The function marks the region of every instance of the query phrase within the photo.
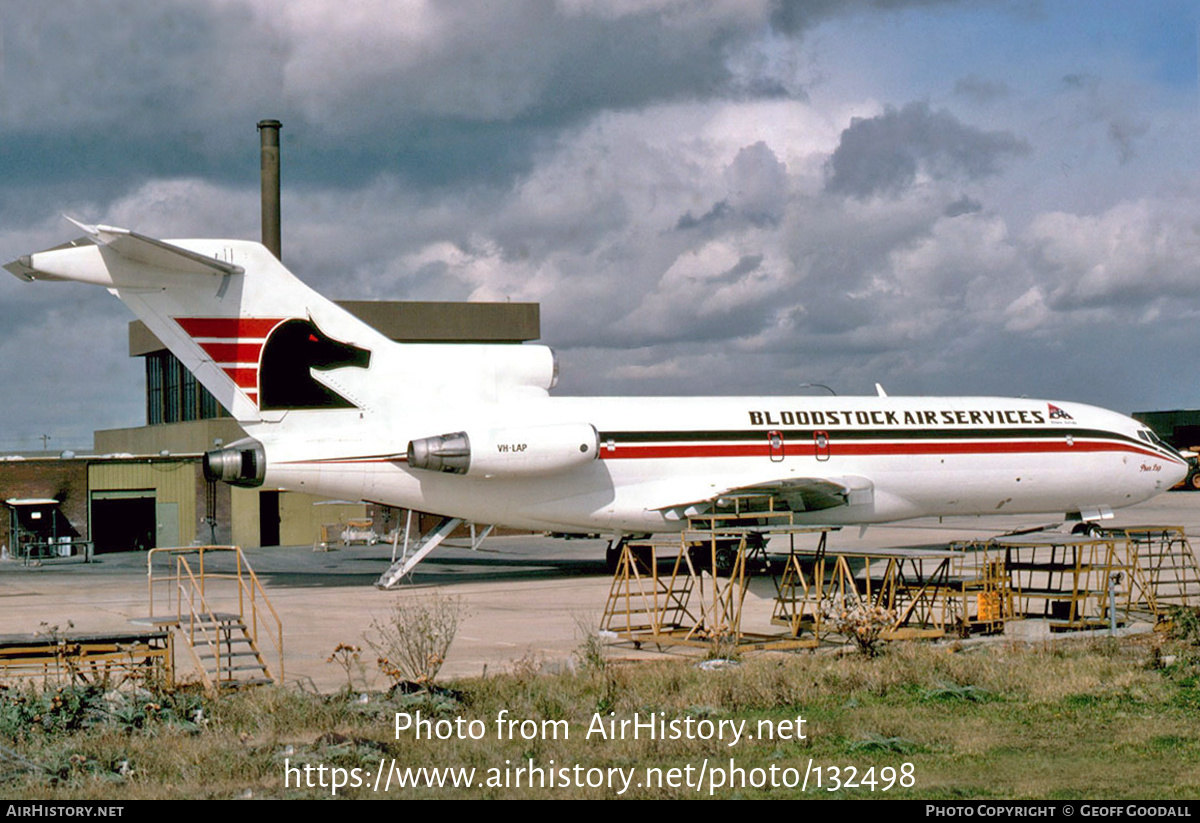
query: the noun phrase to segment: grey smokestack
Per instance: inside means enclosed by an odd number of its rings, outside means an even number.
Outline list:
[[[262,212],[261,221],[262,243],[281,261],[280,153],[279,142],[280,120],[267,119],[258,122],[257,127],[260,133],[261,153],[261,204]]]

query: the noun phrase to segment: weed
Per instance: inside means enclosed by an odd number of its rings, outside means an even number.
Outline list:
[[[610,672],[604,672],[603,690],[596,700],[595,708],[597,713],[604,714],[614,710],[617,706],[620,690],[617,680]]]
[[[705,659],[711,661],[736,661],[740,659],[740,652],[737,634],[723,627],[712,634],[710,638],[710,645],[705,653]]]
[[[338,645],[327,659],[325,663],[336,664],[343,669],[347,680],[345,690],[346,696],[355,693],[354,680],[355,673],[360,677],[364,690],[368,688],[365,666],[361,661],[361,647],[340,643]]]
[[[68,686],[40,692],[31,689],[13,694],[5,694],[0,702],[0,733],[12,739],[25,738],[34,728],[49,734],[69,733],[85,728],[105,713],[102,700],[104,691],[92,686]]]
[[[826,605],[824,609],[826,618],[832,623],[835,631],[848,637],[864,657],[872,658],[879,654],[879,644],[883,632],[891,628],[896,622],[896,616],[893,611],[861,602],[850,603],[840,599]]]
[[[1185,643],[1196,646],[1200,646],[1200,608],[1181,606],[1171,606],[1168,610],[1168,618],[1170,622],[1170,636]]]
[[[52,731],[31,722],[11,740],[0,729],[0,787],[8,799],[111,799],[116,784],[124,798],[318,797],[321,789],[286,787],[280,776],[284,759],[294,768],[325,763],[348,769],[395,756],[406,765],[430,762],[479,767],[512,761],[594,762],[598,766],[698,762],[713,752],[705,740],[589,739],[585,733],[597,712],[610,720],[653,715],[670,721],[793,719],[803,712],[808,736],[804,741],[766,740],[739,749],[739,767],[764,768],[805,748],[816,762],[843,762],[860,766],[914,759],[932,782],[918,786],[939,796],[1037,797],[1139,794],[1163,799],[1192,795],[1200,759],[1200,740],[1193,730],[1200,713],[1200,667],[1190,660],[1196,648],[1163,638],[1163,656],[1179,658],[1160,672],[1143,669],[1145,641],[1122,640],[1117,654],[1086,641],[1062,641],[1057,654],[1040,647],[981,646],[968,654],[950,654],[936,646],[893,644],[884,663],[855,654],[835,658],[817,655],[763,659],[749,654],[738,666],[706,673],[691,658],[637,664],[608,661],[604,673],[548,672],[531,656],[513,671],[456,681],[457,700],[444,687],[374,698],[370,705],[273,686],[206,699],[199,691],[79,694],[80,706],[56,689],[0,690],[0,708],[30,718],[50,708],[60,723]],[[424,718],[510,718],[569,726],[570,735],[528,737],[487,733],[480,741],[393,739],[392,713],[418,709]],[[444,788],[413,793],[419,797],[541,797],[548,793],[523,786],[486,791]],[[667,797],[660,790],[630,788],[637,797]],[[585,788],[555,796],[604,797]],[[367,798],[370,790],[346,788],[344,795]]]
[[[79,644],[71,642],[64,634],[64,630],[57,624],[52,624],[44,621],[39,624],[40,629],[34,635],[47,638],[54,646],[54,652],[57,664],[56,673],[61,681],[64,671],[66,675],[65,681],[69,683],[75,682],[79,672],[81,649]],[[73,621],[68,621],[65,631],[69,631],[74,628]]]
[[[39,774],[43,771],[41,766],[23,757],[17,751],[0,745],[0,781],[10,780],[24,774]]]
[[[367,643],[377,655],[377,667],[395,686],[406,680],[428,689],[440,670],[464,616],[461,599],[434,594],[426,597],[397,601],[388,619],[375,619],[366,635]]]
[[[607,667],[607,660],[605,654],[605,645],[596,626],[597,622],[592,616],[584,614],[575,614],[574,619],[580,642],[576,649],[575,654],[578,663],[585,671],[604,672]]]

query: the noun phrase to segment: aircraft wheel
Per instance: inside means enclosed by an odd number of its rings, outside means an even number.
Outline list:
[[[1200,471],[1195,471],[1189,479],[1189,483],[1190,487],[1194,490],[1200,490]]]
[[[718,545],[716,552],[716,572],[721,575],[728,575],[733,572],[737,556],[737,550],[736,546],[724,545]]]
[[[1082,522],[1075,525],[1072,530],[1072,534],[1078,535],[1082,535],[1090,537],[1100,537],[1102,534],[1102,529],[1098,524],[1091,522]]]

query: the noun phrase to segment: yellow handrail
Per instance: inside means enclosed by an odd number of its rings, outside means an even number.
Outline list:
[[[189,640],[196,640],[196,619],[198,614],[207,614],[215,626],[216,612],[209,604],[211,599],[209,581],[229,580],[236,586],[237,614],[247,629],[256,648],[260,648],[260,639],[269,639],[277,662],[277,675],[273,675],[269,666],[266,673],[279,682],[284,676],[282,622],[266,594],[265,589],[238,546],[200,546],[196,547],[158,548],[150,550],[147,561],[151,620],[169,620],[182,628],[184,619],[184,600],[187,599]],[[211,552],[233,552],[234,572],[216,572],[206,567],[206,555]],[[155,615],[155,589],[168,586],[168,603],[173,590],[174,607],[173,614]],[[155,572],[155,560],[164,555],[175,559],[174,569],[165,574]],[[222,660],[217,638],[216,644],[202,625],[200,629],[205,641],[216,650],[219,677]],[[194,571],[186,555],[196,555],[198,569]]]

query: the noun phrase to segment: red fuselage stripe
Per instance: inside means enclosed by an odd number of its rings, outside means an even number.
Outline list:
[[[1063,441],[1031,441],[961,442],[837,442],[819,451],[811,444],[787,444],[783,452],[787,457],[867,456],[962,454],[1068,453],[1077,452],[1128,452],[1156,458],[1161,456],[1127,443],[1076,441],[1072,446]],[[614,451],[601,446],[600,455],[601,459],[644,459],[738,457],[770,457],[772,452],[767,443],[757,444],[714,444],[643,446],[618,446]]]
[[[1060,441],[1026,440],[995,442],[918,442],[842,443],[832,444],[828,452],[822,451],[819,456],[890,456],[960,454],[1080,453],[1129,453],[1157,459],[1167,458],[1129,443],[1097,441],[1076,441],[1072,446]],[[600,459],[647,459],[746,457],[769,458],[772,453],[766,444],[702,444],[696,445],[644,446],[620,446],[613,452],[601,446]],[[313,460],[285,461],[290,465],[393,463],[406,462],[403,455],[391,456],[348,457]],[[811,444],[792,444],[785,452],[787,458],[812,459],[818,455]]]

